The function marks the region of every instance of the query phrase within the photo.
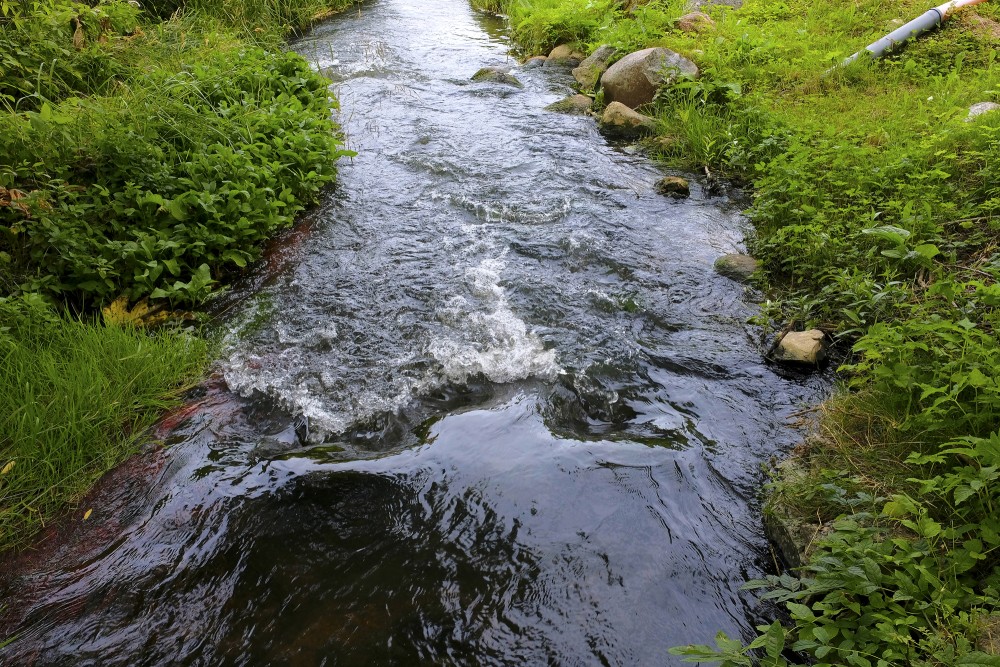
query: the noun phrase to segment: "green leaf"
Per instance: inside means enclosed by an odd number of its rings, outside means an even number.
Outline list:
[[[179,221],[182,221],[188,218],[187,208],[181,200],[175,198],[165,203],[163,207],[172,217]]]

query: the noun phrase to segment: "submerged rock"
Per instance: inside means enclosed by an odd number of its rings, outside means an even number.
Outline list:
[[[981,102],[974,104],[970,108],[965,122],[968,122],[981,115],[999,110],[1000,110],[1000,104],[993,102]]]
[[[790,363],[816,365],[820,363],[826,356],[824,332],[816,329],[799,332],[789,332],[780,340],[773,354],[774,361]]]
[[[593,99],[588,96],[580,94],[576,94],[563,99],[545,107],[545,110],[560,113],[575,115],[585,115],[591,110],[593,103]]]
[[[658,193],[676,198],[683,198],[689,196],[690,192],[690,186],[688,180],[678,176],[666,176],[656,183],[655,188]]]
[[[742,282],[748,281],[756,270],[758,265],[757,260],[747,254],[734,253],[721,256],[714,262],[714,268],[717,273],[728,278]]]
[[[676,25],[678,29],[684,32],[697,33],[708,31],[715,27],[715,22],[706,14],[699,11],[695,11],[684,15],[677,19]]]
[[[633,109],[651,102],[658,89],[675,81],[681,76],[697,77],[699,70],[693,62],[673,51],[664,48],[654,47],[629,54],[609,68],[602,76],[601,83],[607,102],[619,102]]]
[[[475,82],[487,82],[513,86],[519,88],[524,88],[523,84],[515,77],[509,73],[507,69],[502,67],[484,67],[475,73],[470,79]]]
[[[639,113],[619,102],[612,102],[605,109],[600,120],[601,129],[612,136],[629,137],[636,137],[656,130],[656,121],[652,118]]]
[[[581,62],[579,66],[572,70],[573,75],[583,90],[592,90],[596,88],[602,75],[607,69],[607,61],[617,53],[617,49],[610,45],[602,45],[592,54]]]

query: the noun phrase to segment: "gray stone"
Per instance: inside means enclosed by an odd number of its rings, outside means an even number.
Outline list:
[[[717,259],[714,264],[715,271],[721,275],[740,282],[744,282],[748,281],[757,269],[758,263],[753,257],[745,254],[735,253],[722,256]]]
[[[545,107],[545,110],[560,113],[575,115],[585,115],[591,110],[593,103],[593,99],[587,95],[578,94],[570,96]]]
[[[601,76],[607,70],[607,61],[617,53],[617,49],[609,45],[602,45],[589,56],[581,62],[579,66],[572,70],[572,74],[583,90],[592,90],[596,89]]]
[[[475,82],[487,82],[523,88],[523,84],[515,77],[509,73],[507,69],[502,67],[483,67],[472,76],[471,80]]]
[[[968,122],[981,115],[999,110],[1000,110],[1000,104],[993,102],[981,102],[974,104],[970,107],[966,122]]]
[[[654,47],[629,54],[609,68],[602,76],[601,83],[607,102],[619,102],[633,109],[651,102],[658,89],[675,81],[682,75],[694,77],[698,76],[698,68],[694,63],[673,51],[664,48]]]
[[[612,102],[605,109],[600,120],[600,128],[609,135],[630,138],[637,137],[643,134],[654,132],[656,128],[656,121],[652,118],[636,112],[619,102]]]
[[[684,178],[677,176],[666,176],[656,183],[655,188],[658,193],[675,198],[683,198],[689,196],[690,192],[689,182]]]
[[[707,14],[699,11],[695,11],[684,15],[677,19],[676,25],[678,29],[684,32],[697,33],[708,31],[714,28],[716,24]]]
[[[801,364],[818,365],[825,357],[825,335],[821,330],[813,329],[807,331],[786,333],[779,342],[773,354],[774,361]]]

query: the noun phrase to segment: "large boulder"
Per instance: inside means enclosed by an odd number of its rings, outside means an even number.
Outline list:
[[[721,256],[715,261],[714,266],[715,271],[721,275],[740,282],[747,282],[758,267],[758,262],[752,257],[745,254],[734,253]]]
[[[825,334],[821,330],[813,329],[808,331],[796,332],[789,332],[782,337],[774,351],[773,356],[775,361],[795,364],[812,365],[818,365],[826,356],[825,343]]]
[[[602,76],[601,83],[606,102],[619,102],[633,109],[651,102],[658,88],[673,82],[683,75],[694,77],[698,76],[698,68],[693,62],[673,51],[664,48],[654,47],[629,54],[609,68]]]
[[[656,121],[652,118],[639,113],[619,102],[612,102],[606,107],[600,120],[600,127],[606,133],[613,136],[631,138],[654,132],[656,128]]]
[[[585,115],[591,110],[593,103],[593,99],[587,95],[578,94],[570,96],[545,107],[545,110],[560,113],[575,115]]]
[[[485,82],[494,83],[512,86],[519,88],[524,88],[523,84],[515,77],[508,72],[506,68],[500,67],[483,67],[472,76],[471,80],[475,82]]]
[[[602,45],[592,54],[581,62],[579,66],[572,70],[572,74],[583,90],[595,90],[602,74],[607,70],[607,61],[616,54],[617,49],[610,45]]]

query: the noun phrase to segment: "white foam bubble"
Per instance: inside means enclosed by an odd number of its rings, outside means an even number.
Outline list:
[[[504,265],[502,258],[486,259],[477,266],[468,268],[465,275],[471,298],[457,296],[450,299],[437,311],[438,319],[445,327],[441,334],[429,343],[428,352],[440,365],[445,378],[454,382],[464,382],[480,374],[493,382],[504,383],[531,377],[551,378],[561,372],[554,350],[546,350],[542,341],[511,309],[499,278]]]

